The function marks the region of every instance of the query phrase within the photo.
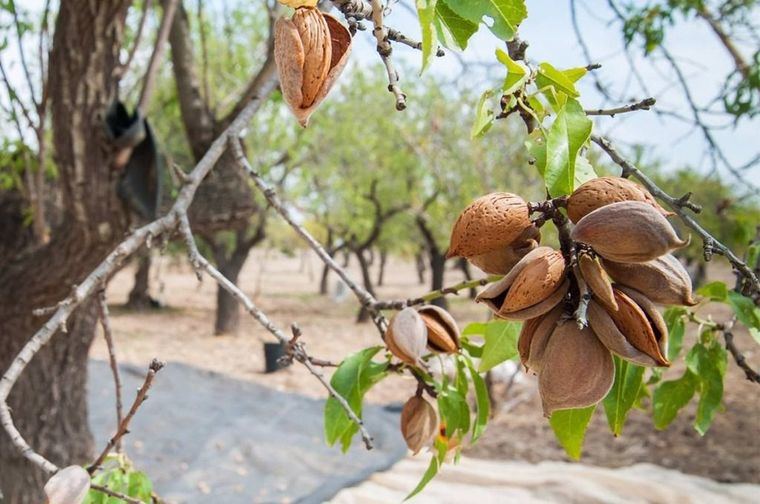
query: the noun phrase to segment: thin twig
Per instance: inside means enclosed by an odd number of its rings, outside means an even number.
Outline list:
[[[741,352],[735,345],[733,332],[732,332],[730,327],[726,327],[721,330],[725,344],[726,349],[730,352],[736,363],[744,372],[748,380],[760,384],[760,373],[753,369],[746,360],[745,356]]]
[[[578,287],[579,295],[578,305],[574,313],[574,318],[579,329],[582,330],[588,326],[588,320],[587,313],[589,302],[591,301],[592,297],[588,287],[581,273],[576,257],[573,266],[573,273]]]
[[[587,116],[599,116],[604,115],[613,117],[618,114],[626,113],[641,110],[648,110],[655,105],[656,101],[654,98],[650,97],[637,102],[627,105],[619,107],[607,109],[600,109],[586,110],[585,112]]]
[[[313,250],[328,267],[334,271],[353,292],[361,304],[369,310],[382,333],[387,323],[382,315],[372,306],[378,301],[375,297],[352,279],[346,270],[342,267],[331,257],[318,240],[313,237],[305,228],[295,221],[290,212],[284,205],[273,188],[255,171],[246,158],[239,139],[231,140],[233,151],[238,162],[267,200],[270,205]]]
[[[377,42],[377,51],[386,68],[389,83],[388,89],[395,97],[397,110],[401,111],[406,108],[406,96],[398,85],[399,80],[399,76],[396,70],[391,57],[392,53],[392,47],[389,40],[388,34],[388,30],[383,24],[383,12],[384,8],[380,0],[372,0],[372,19],[374,26],[373,33]]]
[[[373,304],[374,308],[380,310],[401,310],[407,307],[412,306],[425,304],[448,295],[458,295],[460,291],[486,285],[499,280],[503,277],[499,275],[491,275],[491,276],[474,280],[463,281],[451,286],[435,290],[416,298],[401,299],[395,300],[384,300],[378,301]]]
[[[88,472],[92,475],[100,466],[111,451],[117,444],[123,436],[129,433],[129,424],[136,413],[148,397],[147,394],[154,380],[156,373],[162,369],[165,364],[157,359],[153,359],[149,365],[148,371],[142,385],[138,390],[134,401],[127,414],[119,424],[117,431],[110,439],[95,461],[87,468]]]
[[[153,91],[158,71],[162,58],[163,53],[178,4],[178,0],[168,0],[165,5],[161,23],[154,48],[144,77],[143,84],[138,102],[137,110],[144,115],[150,101]]]
[[[622,176],[632,176],[638,180],[657,198],[665,202],[670,209],[678,215],[682,222],[702,239],[706,258],[710,257],[714,252],[724,256],[744,279],[751,292],[760,292],[760,282],[752,269],[731,250],[706,230],[686,211],[688,201],[671,196],[658,187],[655,182],[622,156],[615,148],[609,140],[592,134],[592,141],[601,147],[615,163],[622,167]]]
[[[151,6],[152,0],[145,0],[138,27],[132,46],[128,54],[126,61],[116,69],[117,76],[120,77],[124,75],[128,70],[135,56],[140,44],[146,23]]]
[[[119,492],[110,489],[105,486],[96,484],[90,484],[90,489],[121,500],[130,504],[145,504],[144,501],[131,497]]]
[[[111,326],[106,297],[105,289],[101,289],[98,295],[98,311],[101,324],[109,355],[109,362],[114,381],[115,389],[116,415],[116,419],[117,427],[123,423],[122,387]],[[121,440],[118,438],[115,448],[117,452],[121,452]]]

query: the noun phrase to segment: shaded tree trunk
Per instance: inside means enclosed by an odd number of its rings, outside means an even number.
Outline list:
[[[381,250],[380,253],[379,267],[377,279],[377,286],[379,287],[384,284],[384,280],[385,272],[388,256],[387,250]]]
[[[133,287],[129,294],[126,307],[133,310],[144,310],[160,307],[160,303],[155,299],[150,296],[149,289],[150,284],[149,280],[149,276],[152,263],[152,258],[150,252],[146,250],[138,256],[138,266],[134,276],[134,282]]]
[[[435,290],[442,289],[444,285],[445,269],[445,263],[446,261],[445,252],[440,249],[431,230],[428,227],[424,216],[418,215],[416,219],[417,225],[422,235],[425,242],[425,246],[428,256],[428,260],[431,273],[431,290]],[[449,306],[446,297],[441,297],[432,301],[432,303],[445,309]]]
[[[319,295],[327,295],[329,287],[328,284],[330,269],[326,264],[323,264],[319,287]]]
[[[470,281],[473,280],[469,262],[464,257],[458,259],[457,267],[462,271],[466,281]],[[477,288],[470,288],[468,294],[470,299],[475,299],[477,296]]]
[[[375,294],[370,272],[370,265],[366,258],[364,249],[359,249],[354,252],[360,267],[364,287],[368,292],[374,296]],[[357,316],[357,323],[363,323],[368,321],[370,317],[370,313],[365,307],[361,307]]]
[[[0,370],[5,370],[21,348],[47,318],[30,315],[33,308],[53,305],[70,293],[71,285],[79,282],[116,244],[127,228],[127,216],[115,190],[119,174],[111,170],[111,150],[103,133],[103,119],[108,106],[116,96],[117,83],[115,75],[129,0],[101,0],[97,2],[72,1],[60,2],[49,65],[50,99],[54,150],[62,197],[62,224],[54,229],[48,245],[17,255],[0,269]],[[93,445],[88,426],[86,392],[88,350],[94,335],[96,316],[93,303],[84,303],[69,322],[67,334],[56,334],[29,364],[11,392],[9,400],[17,426],[33,447],[58,465],[81,464],[91,458]],[[16,504],[44,502],[43,486],[48,476],[19,456],[3,432],[0,436],[0,489],[6,502]]]
[[[426,281],[425,278],[425,272],[426,268],[425,261],[423,256],[423,252],[418,252],[415,256],[415,266],[418,278],[418,284],[424,285]]]

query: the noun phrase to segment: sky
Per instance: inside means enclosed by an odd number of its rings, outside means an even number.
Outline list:
[[[595,118],[595,132],[608,135],[622,145],[644,145],[650,160],[659,160],[667,170],[687,166],[702,173],[710,173],[712,165],[705,153],[705,141],[700,131],[678,120],[658,115],[649,110],[610,117]],[[731,66],[731,61],[715,36],[703,21],[680,21],[668,32],[665,44],[682,66],[695,100],[704,104],[715,96]],[[619,25],[609,22],[614,18],[606,2],[599,0],[577,0],[578,19],[591,52],[593,62],[603,64],[596,74],[617,96],[624,88],[626,100],[639,100],[649,96],[634,82],[628,86],[631,73],[624,52]],[[529,43],[528,58],[534,62],[549,61],[560,67],[584,66],[587,62],[572,30],[569,0],[528,0],[529,16],[519,29],[521,38]],[[690,115],[682,92],[666,64],[635,56],[634,61],[647,85],[650,94],[657,99],[657,107]],[[743,165],[760,153],[760,117],[714,133],[732,164]],[[450,55],[434,59],[430,72],[445,78],[458,79],[460,84],[479,91],[498,86],[503,76],[493,72],[469,71],[462,75],[459,59]],[[494,61],[494,49],[502,45],[482,26],[460,58],[469,63]],[[386,18],[386,23],[419,40],[419,26],[410,9],[391,0],[391,12]],[[594,87],[594,80],[589,75],[578,84],[585,108],[611,107],[625,104],[606,102]],[[359,33],[352,57],[363,53],[360,65],[380,65],[379,59],[373,57],[374,40],[370,32]],[[419,52],[396,45],[394,56],[404,63],[405,69],[413,69],[412,75],[402,75],[402,80],[414,79],[421,60]],[[21,70],[13,55],[13,46],[3,53],[4,63],[10,67],[11,78],[23,90]],[[44,0],[17,0],[17,5],[32,12],[40,12]],[[760,164],[744,172],[744,178],[760,187]],[[739,45],[748,60],[755,48]],[[728,183],[736,180],[723,169],[720,174]],[[205,0],[211,9],[222,0]],[[6,103],[7,97],[3,88],[0,92],[0,101]],[[760,26],[760,11],[753,16]],[[409,0],[400,0],[408,5],[413,3]],[[194,6],[194,0],[184,0]]]

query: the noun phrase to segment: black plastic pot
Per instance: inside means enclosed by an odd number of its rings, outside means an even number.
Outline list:
[[[264,343],[265,363],[265,373],[272,373],[283,367],[278,361],[282,357],[286,355],[286,345],[281,343]]]

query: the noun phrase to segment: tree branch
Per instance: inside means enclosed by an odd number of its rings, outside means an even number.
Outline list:
[[[109,355],[109,362],[114,381],[115,391],[117,429],[122,424],[123,420],[122,389],[121,381],[110,322],[109,313],[106,298],[105,287],[98,292],[98,311],[101,324]],[[118,439],[115,446],[117,451],[121,452],[121,440]]]
[[[148,371],[142,385],[138,390],[134,401],[127,414],[119,424],[117,431],[110,439],[100,454],[95,460],[87,469],[91,476],[98,469],[110,452],[120,441],[123,436],[129,433],[129,424],[137,411],[148,398],[147,394],[154,380],[156,373],[162,369],[165,364],[157,359],[153,359],[149,365]]]
[[[601,109],[585,110],[586,116],[598,116],[605,115],[613,117],[618,114],[626,113],[641,110],[648,110],[655,105],[656,101],[654,98],[650,97],[637,102],[627,105],[619,107],[607,109]]]
[[[502,279],[502,275],[492,275],[487,277],[475,280],[464,281],[442,289],[435,290],[416,298],[412,298],[396,300],[380,300],[372,304],[374,308],[380,310],[401,310],[407,307],[412,306],[426,304],[434,300],[451,294],[458,295],[460,291],[486,285]]]
[[[126,61],[117,68],[117,76],[120,77],[124,75],[128,70],[135,56],[140,44],[150,9],[152,4],[152,0],[145,0],[138,27],[132,46],[128,54]]]
[[[168,0],[164,5],[164,11],[156,41],[143,82],[143,86],[139,97],[137,109],[144,116],[150,100],[155,86],[155,82],[159,66],[162,60],[163,53],[175,14],[177,8],[178,0]]]
[[[396,102],[396,110],[401,111],[406,108],[406,96],[398,85],[399,77],[391,58],[392,51],[392,47],[389,41],[388,30],[383,24],[383,6],[380,0],[372,0],[372,19],[374,26],[373,33],[377,42],[377,51],[386,68],[389,83],[388,90],[394,95]]]

